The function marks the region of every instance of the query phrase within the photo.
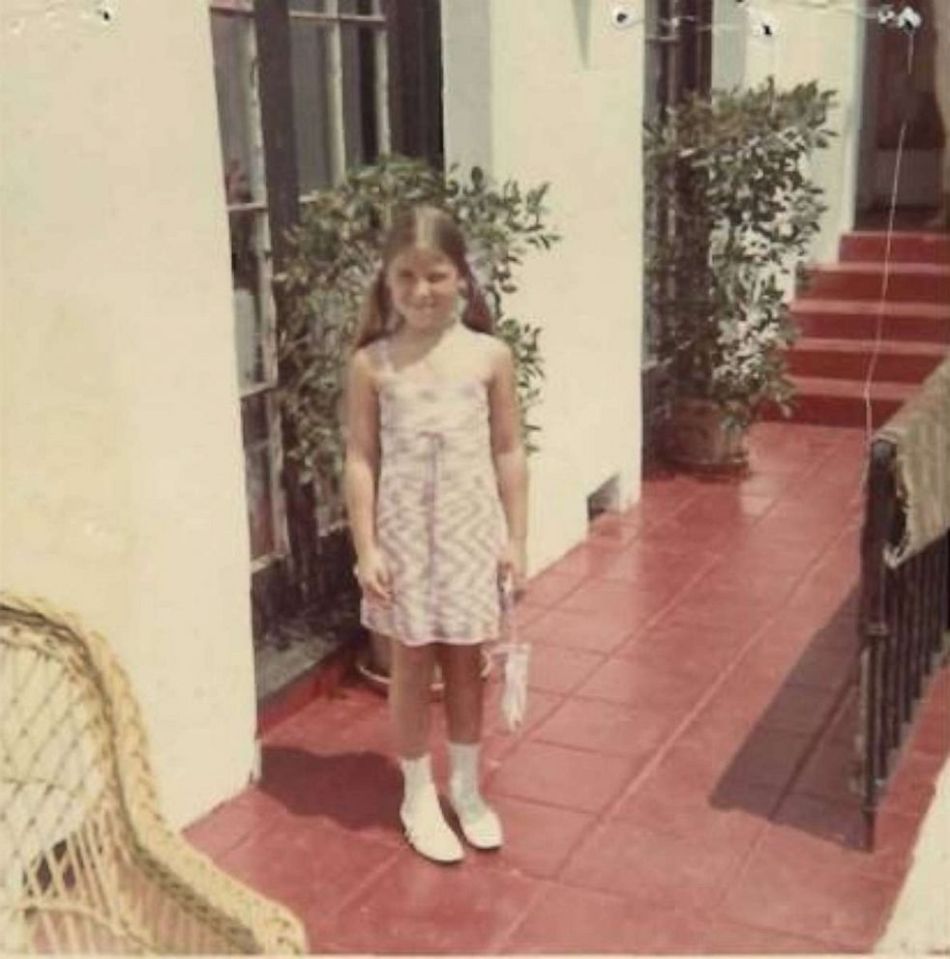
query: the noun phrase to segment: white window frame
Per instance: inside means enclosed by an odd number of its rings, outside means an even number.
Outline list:
[[[280,414],[276,393],[278,378],[276,311],[272,287],[273,277],[264,156],[263,130],[259,89],[255,74],[247,94],[247,125],[252,137],[249,177],[254,202],[228,204],[228,214],[254,214],[258,250],[262,365],[263,379],[258,383],[240,386],[241,402],[263,393],[266,409],[268,438],[244,448],[246,455],[267,447],[270,466],[269,484],[274,538],[273,551],[251,560],[252,574],[289,555],[289,540],[286,505],[281,480],[283,461]],[[373,30],[375,61],[375,105],[377,152],[381,155],[391,152],[391,132],[389,110],[388,32],[391,26],[383,8],[383,0],[372,0],[372,13],[366,14],[341,13],[339,0],[326,0],[324,11],[320,13],[288,9],[289,19],[312,22],[328,32],[330,108],[330,170],[332,183],[339,183],[346,174],[346,123],[343,75],[343,31],[345,26],[353,25]],[[209,13],[251,19],[254,15],[254,0],[208,0]],[[256,35],[253,26],[248,32],[248,62],[257,63]],[[316,192],[298,196],[298,202],[303,205],[314,200]]]
[[[268,451],[269,473],[268,478],[271,508],[271,520],[274,542],[270,552],[251,558],[251,572],[255,573],[286,557],[290,551],[285,499],[281,481],[283,466],[283,449],[279,409],[276,394],[278,375],[276,320],[276,307],[273,295],[273,277],[260,97],[255,71],[245,99],[247,128],[251,134],[249,179],[252,195],[259,198],[252,202],[228,204],[228,214],[253,215],[258,267],[257,287],[259,294],[262,378],[258,383],[240,385],[239,393],[242,404],[252,397],[263,395],[267,427],[267,437],[243,448],[246,456],[264,449]],[[210,13],[251,20],[250,29],[246,31],[248,62],[257,64],[256,35],[253,24],[253,0],[211,0],[209,7]]]
[[[373,12],[367,15],[343,13],[339,11],[339,0],[326,0],[326,10],[320,13],[289,9],[290,19],[322,26],[328,34],[330,94],[331,114],[329,118],[330,140],[330,168],[332,183],[339,183],[345,177],[346,138],[343,81],[343,25],[355,25],[374,30],[376,75],[375,96],[378,154],[388,154],[391,149],[391,131],[389,119],[388,89],[389,81],[387,40],[389,23],[381,7],[381,0],[372,0]],[[299,203],[305,204],[314,200],[316,192],[300,194]]]

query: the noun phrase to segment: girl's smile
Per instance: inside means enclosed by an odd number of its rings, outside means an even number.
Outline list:
[[[459,272],[450,259],[437,251],[421,247],[412,247],[394,257],[386,271],[386,283],[394,308],[414,333],[435,333],[453,322],[462,284]]]

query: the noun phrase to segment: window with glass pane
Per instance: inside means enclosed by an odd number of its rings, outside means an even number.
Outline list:
[[[266,394],[255,394],[242,400],[241,408],[245,461],[246,494],[248,505],[248,517],[252,559],[257,560],[275,553],[277,548],[273,491],[274,469],[274,452],[269,425],[271,420],[270,399]]]
[[[291,38],[291,67],[295,136],[300,193],[304,197],[339,180],[348,168],[372,162],[389,147],[385,61],[385,20],[378,0],[328,0],[319,4],[304,0],[291,0],[289,9]]]
[[[377,15],[380,13],[378,0],[338,0],[338,7],[340,15],[351,15],[366,16]]]
[[[307,193],[330,185],[334,178],[330,121],[333,114],[330,92],[330,31],[325,25],[311,20],[292,17],[290,22],[291,40],[291,70],[296,151],[300,192]]]
[[[301,199],[340,180],[347,167],[368,163],[389,149],[386,20],[380,0],[288,0],[255,17],[253,0],[210,0],[211,24],[223,174],[226,188],[230,234],[236,357],[241,393],[250,537],[255,566],[263,566],[287,551],[286,515],[279,477],[282,461],[280,419],[274,391],[277,385],[276,318],[272,292],[270,231],[276,222],[270,218],[264,165],[263,118],[259,93],[256,31],[289,29],[289,60],[266,61],[264,81],[268,95],[289,83],[290,100],[273,107],[281,115],[280,132],[292,138]],[[262,50],[271,50],[274,38],[262,32]],[[271,178],[288,176],[288,170],[271,169]]]
[[[276,358],[274,354],[274,313],[271,289],[269,224],[258,89],[256,40],[252,6],[244,0],[215,0],[211,12],[211,28],[223,177],[228,208],[236,359],[241,396],[241,410],[245,458],[245,477],[252,559],[262,566],[283,552],[282,504],[277,472],[280,457],[279,420],[272,392],[276,382]]]
[[[211,21],[221,152],[229,214],[234,319],[238,370],[242,392],[265,385],[270,381],[271,366],[265,347],[271,324],[269,280],[269,242],[266,211],[266,196],[258,108],[256,100],[256,59],[253,18],[245,13],[212,10]]]
[[[377,79],[375,31],[368,28],[357,27],[347,24],[342,27],[342,51],[345,160],[347,168],[372,162],[379,155],[377,101],[376,97]]]

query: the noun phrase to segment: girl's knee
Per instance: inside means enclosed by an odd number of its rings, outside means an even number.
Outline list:
[[[392,644],[392,653],[391,658],[392,674],[391,679],[405,685],[424,685],[431,681],[435,660],[434,650],[430,647],[411,647],[394,640]]]

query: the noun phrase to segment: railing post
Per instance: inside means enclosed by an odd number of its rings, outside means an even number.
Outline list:
[[[947,661],[950,650],[945,639],[950,601],[950,524],[945,513],[933,511],[950,498],[944,432],[950,428],[950,358],[933,373],[916,397],[875,435],[869,448],[865,512],[861,543],[861,579],[859,624],[861,678],[859,730],[860,785],[868,848],[873,850],[876,815],[882,796],[933,673]]]
[[[889,732],[884,721],[888,708],[888,683],[882,655],[891,636],[889,622],[886,585],[888,571],[884,562],[884,550],[894,519],[894,447],[886,441],[876,441],[870,446],[865,517],[861,545],[861,585],[859,635],[863,693],[862,702],[863,747],[862,806],[865,823],[865,842],[868,849],[873,849],[875,817],[880,782],[886,777]]]

